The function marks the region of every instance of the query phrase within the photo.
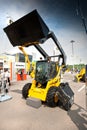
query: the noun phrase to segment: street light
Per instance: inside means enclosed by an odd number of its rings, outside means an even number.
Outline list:
[[[73,43],[76,41],[72,40],[70,41],[72,44],[72,56],[74,60],[74,48]],[[73,72],[74,70],[74,62],[73,64]]]

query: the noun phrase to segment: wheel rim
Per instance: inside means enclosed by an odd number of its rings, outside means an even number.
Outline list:
[[[58,101],[58,93],[56,92],[54,96],[54,102],[57,103]]]

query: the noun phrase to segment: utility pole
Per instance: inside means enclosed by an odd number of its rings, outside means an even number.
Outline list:
[[[72,44],[72,55],[74,61],[74,47],[73,43],[76,41],[72,40],[70,41]],[[74,70],[74,62],[73,64],[73,72]]]

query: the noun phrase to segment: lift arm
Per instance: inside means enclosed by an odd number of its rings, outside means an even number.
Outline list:
[[[42,54],[45,59],[50,56],[44,51],[40,45],[37,44],[33,46]]]
[[[48,35],[48,38],[52,38],[60,52],[61,52],[61,56],[63,59],[63,63],[61,64],[66,65],[66,55],[62,47],[56,37],[54,33],[52,32],[51,31]]]
[[[44,49],[39,45],[39,43],[36,44],[34,44],[34,47],[41,53],[39,54],[43,54],[42,55],[45,59],[50,56],[44,51],[46,50],[42,50]],[[22,46],[19,46],[19,48],[23,53],[25,56],[27,60],[28,58],[28,56],[24,49],[25,46],[26,48],[26,45]],[[27,44],[28,47],[30,44],[29,42],[29,45]],[[28,62],[29,62],[29,61],[28,60]]]
[[[49,31],[48,35],[44,38],[39,40],[39,43],[43,44],[43,42],[44,44],[46,40],[50,38],[52,38],[52,39],[54,42],[59,51],[60,51],[61,55],[60,55],[63,60],[62,64],[65,65],[66,65],[66,55],[60,43],[57,39],[54,33],[55,32]],[[33,45],[35,46],[38,51],[39,49],[39,51],[45,58],[48,57],[49,57],[45,51],[43,50],[39,44],[35,44],[37,45]]]
[[[27,53],[25,52],[24,47],[20,46],[18,48],[22,51],[25,57],[26,70],[26,72],[29,72],[30,68],[30,61]]]

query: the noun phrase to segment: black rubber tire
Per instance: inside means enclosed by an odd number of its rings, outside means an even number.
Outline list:
[[[58,101],[54,101],[56,100],[54,98],[56,94],[58,97],[58,88],[56,87],[51,87],[48,92],[47,95],[46,101],[48,106],[53,107],[57,106]]]
[[[22,95],[24,99],[25,97],[25,100],[28,96],[28,92],[31,87],[31,83],[26,83],[28,84],[25,84],[22,90]]]

